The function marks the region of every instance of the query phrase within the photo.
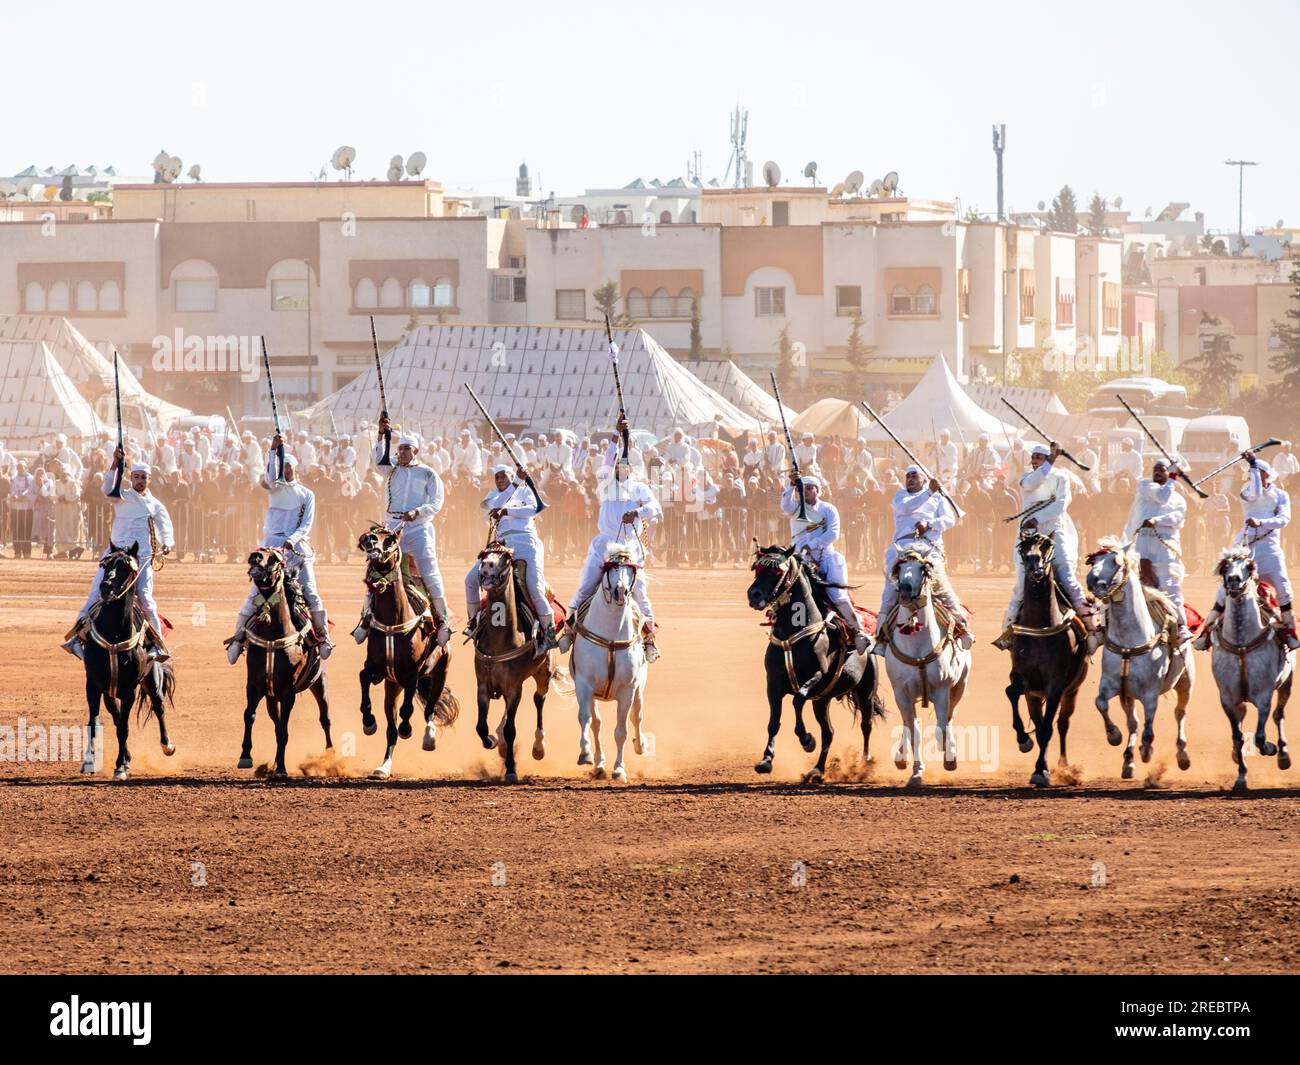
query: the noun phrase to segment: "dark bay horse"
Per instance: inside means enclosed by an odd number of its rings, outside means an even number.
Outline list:
[[[406,583],[401,566],[400,532],[376,526],[359,538],[358,547],[368,561],[364,579],[372,599],[365,665],[360,672],[362,725],[365,735],[374,735],[378,728],[371,709],[370,687],[383,680],[385,687],[384,707],[387,720],[387,745],[385,759],[371,774],[372,779],[389,779],[397,739],[412,736],[410,721],[417,694],[423,707],[426,726],[423,747],[426,752],[436,750],[436,725],[453,725],[459,714],[459,704],[447,684],[450,651],[436,642],[437,625],[427,596]],[[399,723],[396,707],[399,691],[403,696]]]
[[[246,625],[247,675],[243,741],[238,769],[252,769],[252,729],[258,705],[264,700],[276,734],[276,759],[272,779],[283,780],[287,776],[285,760],[289,720],[299,691],[310,690],[317,704],[327,749],[332,748],[324,666],[304,598],[295,578],[285,570],[283,552],[273,548],[261,548],[248,555],[248,574],[256,590],[257,611]]]
[[[1006,694],[1011,704],[1014,728],[1022,754],[1033,750],[1033,739],[1027,734],[1020,714],[1019,699],[1024,695],[1036,733],[1039,752],[1031,784],[1038,787],[1050,787],[1050,774],[1046,762],[1046,749],[1052,737],[1053,725],[1059,710],[1060,765],[1067,765],[1066,738],[1077,696],[1088,670],[1088,653],[1085,627],[1070,608],[1063,606],[1051,564],[1055,546],[1052,538],[1034,533],[1022,537],[1017,546],[1024,568],[1024,588],[1011,646],[1012,665]]]
[[[537,716],[533,756],[537,761],[545,757],[543,709],[553,673],[549,652],[538,653],[531,616],[519,608],[525,594],[514,570],[514,558],[509,546],[493,541],[478,556],[478,582],[487,599],[476,619],[474,635],[478,715],[476,729],[485,749],[499,748],[505,764],[504,783],[513,784],[518,781],[515,753],[516,726],[515,720],[525,680],[532,677],[535,687],[533,698]],[[487,718],[491,699],[504,699],[505,711],[499,738],[490,735]]]
[[[175,676],[170,662],[149,662],[144,644],[147,625],[136,604],[134,590],[140,571],[137,543],[126,549],[109,543],[109,551],[99,563],[103,573],[100,583],[101,600],[89,612],[83,659],[86,676],[86,696],[89,709],[88,734],[81,772],[95,773],[99,738],[99,712],[101,701],[114,721],[119,747],[113,780],[129,779],[131,759],[128,747],[130,711],[134,702],[138,715],[146,710],[158,719],[163,754],[173,756],[176,748],[169,739],[164,716],[164,702],[174,708]]]
[[[755,547],[754,578],[746,596],[752,609],[766,612],[772,625],[765,657],[769,711],[768,739],[762,759],[755,766],[756,773],[771,774],[784,697],[793,696],[796,735],[805,751],[811,754],[817,743],[805,728],[802,715],[804,704],[810,701],[821,732],[821,748],[817,766],[803,777],[808,784],[822,781],[833,733],[829,717],[830,700],[845,699],[860,718],[864,761],[869,760],[869,739],[874,716],[884,717],[884,706],[876,692],[876,671],[872,655],[856,653],[852,635],[846,634],[815,573],[810,572],[793,547]]]

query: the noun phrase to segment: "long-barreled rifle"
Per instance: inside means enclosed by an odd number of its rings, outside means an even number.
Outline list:
[[[114,348],[114,376],[116,415],[118,430],[118,449],[121,456],[116,469],[114,487],[109,494],[111,498],[121,498],[123,476],[126,459],[124,444],[124,434],[122,414],[119,369],[119,356]]]
[[[626,423],[626,412],[619,371],[619,350],[613,339],[611,325],[608,313],[605,318],[609,360],[613,369],[614,378],[619,407],[622,442],[622,458],[624,462],[630,461],[630,436],[629,429]]]
[[[269,395],[272,408],[275,433],[281,440],[280,444],[276,446],[276,454],[278,466],[278,479],[284,480],[285,454],[281,426],[278,411],[278,406],[273,381],[272,373],[264,336],[262,336],[261,343],[263,360],[267,381]]]
[[[778,382],[774,373],[770,372],[770,378],[773,391],[778,407],[791,464],[792,471],[796,480],[795,486],[798,494],[798,516],[800,521],[807,523],[807,510],[804,492],[804,484],[792,436],[787,421]]]
[[[523,475],[524,481],[532,493],[536,502],[535,514],[540,514],[548,505],[543,500],[534,480],[519,456],[467,381],[465,387],[470,396],[497,438]]]

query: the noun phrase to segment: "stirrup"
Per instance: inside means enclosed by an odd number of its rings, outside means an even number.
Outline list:
[[[357,644],[364,644],[368,638],[370,617],[371,616],[363,614],[357,625],[354,629],[351,634]]]
[[[992,646],[1004,651],[1010,651],[1014,637],[1013,628],[1008,625],[996,640],[992,641]]]
[[[67,640],[62,646],[68,653],[79,659],[84,661],[84,643],[80,637],[74,635]]]
[[[652,635],[646,637],[643,641],[646,658],[648,664],[652,664],[661,657],[661,653],[657,647]]]

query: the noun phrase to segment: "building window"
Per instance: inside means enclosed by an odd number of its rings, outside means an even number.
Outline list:
[[[501,275],[493,277],[493,301],[498,302],[526,302],[525,278]]]
[[[673,219],[671,212],[667,210],[660,211],[659,220],[659,224],[671,224]]]
[[[913,302],[911,294],[902,286],[896,286],[890,295],[890,315],[911,315],[913,311]]]
[[[915,314],[920,315],[933,315],[937,314],[935,294],[930,286],[924,284],[918,289],[915,299]]]
[[[70,298],[69,287],[65,282],[59,281],[50,286],[47,301],[47,309],[52,312],[63,311],[70,311]]]
[[[200,313],[215,312],[217,308],[217,281],[213,279],[185,279],[175,281],[174,300],[174,309],[178,312]]]
[[[772,206],[772,226],[789,226],[789,201],[773,201]]]
[[[635,288],[630,290],[625,297],[625,303],[628,315],[637,319],[642,319],[650,317],[650,302],[640,290]]]
[[[1118,333],[1120,329],[1121,317],[1121,287],[1119,283],[1104,282],[1103,287],[1103,330],[1108,333]]]
[[[1075,302],[1074,283],[1072,279],[1057,278],[1055,282],[1056,288],[1056,323],[1058,327],[1072,327],[1075,323]]]
[[[80,312],[95,312],[98,308],[98,295],[95,287],[90,281],[80,281],[75,288],[76,310]]]
[[[117,281],[109,280],[104,282],[99,292],[99,309],[103,312],[121,312],[123,308],[121,290]]]
[[[526,269],[526,256],[511,256],[509,259],[509,264],[511,269]]]
[[[384,281],[379,294],[379,306],[385,308],[399,308],[403,306],[403,293],[401,284],[396,278],[390,278]]]
[[[836,286],[836,315],[843,317],[853,317],[859,315],[862,307],[861,286]]]
[[[377,306],[378,300],[378,295],[375,283],[366,277],[357,282],[354,297],[354,306],[361,308],[373,308]]]
[[[27,284],[24,294],[24,310],[29,313],[44,313],[47,308],[46,292],[43,286],[34,281]]]
[[[961,268],[958,273],[959,311],[961,319],[968,319],[970,315],[970,271],[966,268]]]
[[[306,279],[273,279],[271,283],[271,290],[272,310],[277,311],[292,311],[309,309],[309,297]]]
[[[452,284],[444,279],[439,279],[435,284],[433,290],[433,306],[439,308],[449,308],[454,306],[454,290]]]
[[[423,281],[416,279],[408,284],[407,305],[413,307],[427,308],[433,306],[433,292],[429,285]]]
[[[755,287],[755,315],[761,317],[784,316],[786,312],[785,297],[785,287]]]
[[[1019,271],[1020,277],[1020,302],[1021,306],[1020,315],[1022,322],[1031,322],[1035,320],[1036,314],[1036,282],[1033,270],[1023,269]]]
[[[560,320],[584,320],[586,316],[585,311],[585,304],[586,292],[582,289],[558,289],[555,294],[556,304],[556,318]]]

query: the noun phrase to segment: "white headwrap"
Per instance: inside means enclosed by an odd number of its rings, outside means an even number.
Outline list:
[[[1040,455],[1044,457],[1050,457],[1051,452],[1049,446],[1039,443],[1035,443],[1031,449],[1031,455]]]
[[[820,488],[822,485],[821,479],[813,475],[806,475],[802,477],[802,481],[805,488],[810,486]]]
[[[418,439],[414,435],[404,434],[399,439],[398,446],[409,446],[418,449],[419,445]]]
[[[140,463],[132,465],[130,472],[133,474],[138,473],[151,474],[152,472],[151,468],[148,464]]]

